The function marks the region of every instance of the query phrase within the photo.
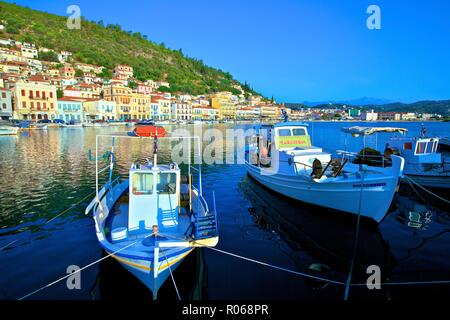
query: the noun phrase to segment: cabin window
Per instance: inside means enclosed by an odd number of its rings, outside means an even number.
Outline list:
[[[416,154],[423,154],[425,152],[426,146],[426,142],[418,142],[417,145],[416,150]]]
[[[290,129],[279,129],[278,131],[278,135],[281,136],[291,136],[291,132]]]
[[[158,175],[157,189],[157,193],[160,194],[175,194],[176,192],[176,173],[162,173]]]
[[[428,154],[433,152],[433,142],[428,142],[430,143],[427,143],[426,149],[426,153],[428,153]]]
[[[306,134],[306,132],[304,128],[295,128],[291,131],[293,131],[293,136],[307,135]]]
[[[145,195],[152,194],[153,192],[153,174],[151,173],[134,173],[132,177],[132,190],[134,195]]]

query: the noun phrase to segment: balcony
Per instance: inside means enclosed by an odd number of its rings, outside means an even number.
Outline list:
[[[47,97],[40,97],[32,96],[28,96],[29,99],[35,100],[39,100],[46,101],[50,99]]]

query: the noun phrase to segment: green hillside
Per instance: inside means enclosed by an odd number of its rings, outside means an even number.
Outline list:
[[[172,50],[161,44],[154,43],[138,32],[125,31],[118,25],[104,25],[102,21],[92,22],[82,19],[80,30],[73,30],[66,28],[67,17],[50,14],[30,9],[13,4],[0,2],[0,20],[5,27],[3,33],[0,32],[0,37],[34,43],[39,47],[44,47],[56,50],[65,50],[73,52],[74,61],[105,66],[111,71],[115,64],[128,64],[134,68],[137,79],[142,80],[150,79],[157,80],[167,80],[171,85],[170,90],[198,94],[223,90],[230,91],[236,94],[241,93],[232,86],[240,83],[232,78],[231,74],[205,65],[201,60],[187,57],[180,51]],[[246,83],[241,85],[247,93],[255,93]],[[110,76],[110,72],[106,72],[106,76]]]

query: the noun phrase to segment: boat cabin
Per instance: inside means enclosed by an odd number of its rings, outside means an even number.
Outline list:
[[[141,165],[133,164],[129,172],[129,200],[128,231],[131,233],[140,233],[152,230],[157,226],[162,231],[177,227],[180,207],[180,170],[177,164],[152,166],[154,165]]]
[[[271,167],[274,163],[272,160],[276,161],[276,167],[279,172],[288,171],[311,170],[316,159],[322,163],[328,163],[331,159],[331,155],[320,148],[312,145],[311,138],[308,132],[308,125],[301,122],[283,122],[271,126],[263,125],[256,128],[256,134],[254,144],[259,147],[250,162],[253,164],[259,163],[260,166],[267,167]],[[286,162],[288,166],[281,165]]]
[[[395,137],[390,139],[387,147],[396,148],[404,159],[409,163],[418,164],[431,163],[435,163],[439,164],[442,162],[441,153],[438,152],[439,138],[410,137]]]

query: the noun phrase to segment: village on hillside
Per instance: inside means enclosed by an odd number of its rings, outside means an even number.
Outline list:
[[[193,95],[181,92],[175,93],[167,92],[171,85],[166,81],[155,81],[151,79],[140,81],[134,77],[133,66],[117,64],[110,79],[103,77],[105,67],[74,61],[72,52],[63,51],[57,52],[47,48],[39,47],[32,43],[23,43],[9,39],[0,39],[0,118],[6,120],[24,120],[40,122],[48,122],[57,120],[67,122],[92,122],[96,121],[123,122],[144,120],[184,122],[195,121],[250,121],[263,120],[268,121],[281,119],[283,108],[291,119],[306,120],[363,120],[367,121],[386,120],[427,120],[441,116],[426,114],[365,111],[353,108],[302,108],[294,110],[258,95],[248,95],[238,84],[235,88],[242,92],[238,95],[228,92],[211,92],[200,95]],[[49,61],[40,58],[50,54],[57,55],[57,61]]]

